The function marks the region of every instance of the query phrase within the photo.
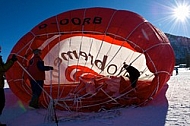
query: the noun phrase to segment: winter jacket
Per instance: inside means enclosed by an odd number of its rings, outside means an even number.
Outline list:
[[[36,54],[29,62],[29,66],[27,68],[28,71],[32,77],[33,78],[29,77],[32,81],[33,79],[37,80],[45,80],[45,71],[46,71],[50,70],[50,66],[44,66],[44,60],[43,62],[39,55]]]
[[[10,60],[9,60],[4,64],[0,64],[0,88],[4,88],[4,81],[5,77],[4,76],[5,72],[9,70],[14,63],[14,61]]]
[[[124,67],[127,71],[129,74],[130,78],[138,78],[140,76],[140,72],[135,68],[133,66],[125,65]]]

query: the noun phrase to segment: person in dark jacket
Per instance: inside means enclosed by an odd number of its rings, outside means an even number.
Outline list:
[[[124,67],[129,74],[129,77],[127,74],[127,78],[128,76],[131,83],[131,87],[134,88],[136,87],[136,82],[137,84],[138,79],[140,76],[140,72],[134,67],[130,65],[127,65],[124,61],[123,69]]]
[[[178,68],[176,66],[175,71],[176,69],[176,75],[178,75]]]
[[[4,63],[4,61],[3,63],[2,56],[0,56],[0,115],[1,115],[3,110],[5,106],[5,98],[4,87],[5,81],[4,83],[5,75],[4,77],[5,72],[7,72],[13,65],[16,60],[17,62],[17,58],[16,55],[12,55],[12,58],[6,61],[8,62]],[[0,126],[6,126],[6,124],[1,124],[0,122]]]
[[[32,58],[29,62],[29,64],[27,68],[28,71],[30,75],[29,77],[32,91],[32,97],[30,103],[29,101],[29,106],[35,108],[39,108],[38,104],[39,98],[42,92],[45,78],[45,71],[53,70],[53,67],[51,66],[44,66],[44,62],[41,58],[40,56],[41,54],[41,50],[39,49],[34,49],[33,52],[34,56]]]

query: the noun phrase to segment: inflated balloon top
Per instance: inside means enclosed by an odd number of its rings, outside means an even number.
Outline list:
[[[42,54],[41,56],[44,61],[45,65],[49,65],[54,67],[53,72],[46,72],[46,78],[43,93],[40,98],[40,104],[45,107],[47,107],[51,100],[54,100],[56,107],[62,110],[85,111],[98,111],[102,109],[109,109],[115,107],[135,105],[139,106],[144,105],[156,96],[170,77],[174,67],[175,62],[174,53],[169,41],[165,34],[139,15],[130,11],[105,8],[95,8],[89,8],[73,10],[59,14],[41,22],[19,40],[13,48],[9,57],[10,58],[11,54],[16,54],[19,60],[14,65],[7,73],[7,80],[11,89],[22,101],[27,102],[31,99],[31,89],[26,68],[30,59],[33,56],[32,49],[41,49]],[[139,71],[139,76],[134,74],[134,71]]]

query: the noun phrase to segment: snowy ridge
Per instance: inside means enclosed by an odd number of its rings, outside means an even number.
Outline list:
[[[165,33],[169,40],[171,44],[175,54],[176,60],[176,64],[182,64],[187,63],[185,64],[190,64],[190,38],[185,37],[181,36],[177,36],[166,33]]]

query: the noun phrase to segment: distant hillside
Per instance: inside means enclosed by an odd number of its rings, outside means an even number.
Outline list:
[[[165,33],[169,40],[174,50],[176,61],[176,65],[181,64],[187,64],[187,66],[190,66],[190,38],[179,36],[172,35],[167,33]]]

